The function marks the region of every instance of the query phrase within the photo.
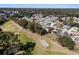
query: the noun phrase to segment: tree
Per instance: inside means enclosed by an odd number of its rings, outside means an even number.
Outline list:
[[[32,52],[34,49],[36,44],[32,42],[26,42],[26,44],[21,44],[21,50],[24,50],[26,55],[28,55],[32,54]]]
[[[62,46],[66,47],[71,50],[73,50],[75,46],[75,42],[70,38],[65,36],[61,37],[60,37],[58,41]]]
[[[69,17],[71,18],[67,19],[67,25],[70,25],[70,27],[73,23],[73,17]]]
[[[30,29],[34,34],[35,32],[35,23],[33,22],[29,22],[27,28]]]
[[[79,28],[79,23],[74,23],[70,26],[74,27],[74,26]]]
[[[29,54],[27,55],[32,54],[32,50],[33,51],[35,47],[35,43],[31,42],[27,42],[26,45],[26,54]]]
[[[17,23],[24,28],[26,28],[27,30],[28,21],[23,19],[19,20],[15,20],[16,24]]]
[[[24,44],[20,42],[17,36],[18,35],[13,34],[15,33],[7,32],[0,32],[0,55],[14,55],[21,51],[23,51],[19,54],[26,54],[24,55],[28,54],[32,54],[32,50],[33,51],[35,47],[35,43],[33,42],[27,42]]]
[[[3,25],[6,21],[7,23],[7,20],[1,19],[0,20],[0,25]]]
[[[4,54],[8,54],[8,51],[10,51],[10,50],[6,50],[9,49],[9,47],[10,47],[14,44],[16,43],[14,42],[19,42],[17,37],[15,37],[17,36],[13,34],[15,33],[7,32],[0,32],[0,47],[3,47],[3,49],[0,49],[0,53],[1,52],[0,54]],[[12,49],[13,49],[13,48],[12,47]],[[12,52],[13,51],[11,51],[11,52]],[[7,52],[6,52],[6,51],[7,51]]]
[[[35,24],[35,30],[39,35],[40,33],[40,31],[42,27],[40,24],[36,23]]]
[[[5,49],[3,54],[6,55],[15,55],[20,49],[20,48],[18,44],[13,44],[11,45],[10,45]]]
[[[64,22],[63,21],[60,16],[58,19],[60,22]]]
[[[48,34],[47,33],[47,31],[43,28],[41,28],[40,33],[42,35]]]
[[[1,27],[0,29],[0,33],[2,31]]]
[[[35,21],[31,22],[26,20],[16,20],[15,22],[19,24],[21,26],[26,29],[30,29],[34,34],[35,32],[41,35],[43,35],[47,34],[47,31],[43,28],[42,27],[40,24],[33,22]]]

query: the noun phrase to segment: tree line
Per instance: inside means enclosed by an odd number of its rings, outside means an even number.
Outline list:
[[[33,33],[37,33],[41,35],[44,35],[48,33],[45,28],[43,28],[40,24],[36,23],[33,21],[33,22],[22,19],[20,20],[14,20],[14,21],[24,28],[26,29],[30,29]]]

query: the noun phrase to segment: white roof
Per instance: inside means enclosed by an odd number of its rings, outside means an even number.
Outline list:
[[[64,21],[66,18],[67,17],[64,17],[60,18]]]
[[[25,16],[21,19],[27,19],[29,18]]]
[[[71,27],[71,29],[70,29],[66,32],[70,35],[71,34],[75,34],[75,32],[77,32],[78,28],[76,27]],[[78,33],[76,33],[76,34],[77,34]]]
[[[67,17],[67,19],[70,19],[70,17]]]
[[[78,27],[71,27],[71,30],[76,31],[79,29]]]
[[[74,36],[70,37],[73,41],[78,42],[79,42],[79,36]]]
[[[74,20],[79,18],[77,18],[77,17],[73,17]]]
[[[65,25],[64,24],[63,28],[69,28],[71,26]]]

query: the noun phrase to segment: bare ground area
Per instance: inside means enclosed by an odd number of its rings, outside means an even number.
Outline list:
[[[34,51],[32,52],[37,55],[38,53],[38,55],[41,54],[39,55],[52,54],[50,55],[54,54],[58,54],[62,55],[60,54],[64,55],[65,54],[70,55],[74,55],[79,54],[79,51],[78,53],[74,51],[70,50],[66,49],[68,48],[63,47],[59,44],[57,43],[59,42],[55,41],[57,39],[55,34],[48,34],[44,36],[42,36],[36,33],[33,33],[29,30],[24,29],[19,26],[17,25],[19,24],[17,24],[13,21],[11,19],[10,23],[15,26],[17,27],[17,32],[22,32],[26,34],[24,35],[28,35],[27,36],[34,39],[36,43],[36,46]],[[42,37],[49,45],[49,47],[45,48],[40,45],[39,41]],[[12,32],[13,28],[12,30],[13,27],[8,30],[10,31],[11,30]],[[9,24],[9,26],[10,26],[10,25]],[[8,27],[7,26],[7,28],[8,28]],[[4,28],[4,30],[5,30],[5,29]]]

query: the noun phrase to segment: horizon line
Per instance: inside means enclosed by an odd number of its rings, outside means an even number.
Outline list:
[[[77,8],[78,9],[79,8],[79,4],[0,4],[0,8],[64,8],[62,9],[67,8],[72,9],[70,8],[76,9]]]

